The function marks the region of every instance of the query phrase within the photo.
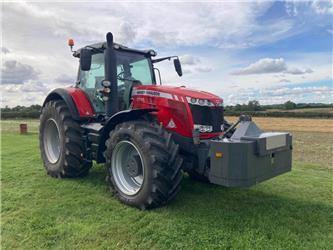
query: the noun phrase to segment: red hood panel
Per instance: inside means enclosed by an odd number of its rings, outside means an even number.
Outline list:
[[[191,97],[199,99],[206,99],[211,101],[216,104],[223,102],[222,98],[216,95],[212,94],[208,92],[196,90],[184,87],[167,86],[153,85],[141,85],[136,87],[136,89],[146,90],[159,91],[167,93],[174,95],[185,96]]]

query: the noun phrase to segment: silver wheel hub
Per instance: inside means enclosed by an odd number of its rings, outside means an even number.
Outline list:
[[[136,146],[132,142],[128,141],[120,141],[115,147],[112,153],[111,162],[112,175],[115,182],[120,191],[127,195],[134,195],[138,193],[142,186],[144,178],[144,167],[142,157],[140,152]]]
[[[43,133],[43,141],[45,153],[47,158],[50,163],[55,163],[59,160],[61,151],[60,134],[58,125],[54,119],[51,118],[46,121]]]

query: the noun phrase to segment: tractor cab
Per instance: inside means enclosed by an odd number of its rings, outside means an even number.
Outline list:
[[[130,108],[131,100],[131,94],[134,86],[143,85],[156,85],[156,77],[154,71],[160,72],[157,68],[154,68],[154,63],[169,59],[169,60],[173,57],[168,57],[156,59],[151,58],[156,56],[155,50],[140,50],[132,49],[116,43],[113,43],[113,52],[111,56],[112,58],[105,58],[106,56],[110,56],[110,54],[105,55],[105,51],[107,47],[107,42],[87,46],[74,52],[73,56],[80,58],[80,64],[76,86],[84,91],[87,95],[96,113],[101,114],[105,113],[105,103],[110,98],[107,96],[112,90],[102,85],[105,80],[107,75],[111,75],[111,78],[116,78],[118,106],[119,110],[125,110]],[[180,77],[182,74],[180,63],[178,57],[175,57],[174,62],[175,68]],[[114,61],[116,65],[116,76],[112,76],[114,70],[110,67],[114,66],[107,63],[110,61]],[[158,73],[160,85],[161,83],[161,77]]]

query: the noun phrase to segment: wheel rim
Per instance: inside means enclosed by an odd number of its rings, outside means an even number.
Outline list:
[[[120,141],[115,147],[112,153],[111,166],[112,164],[112,173],[115,183],[122,193],[131,196],[137,194],[141,188],[143,184],[144,178],[144,164],[140,152],[136,146],[132,142],[128,141]]]
[[[60,134],[58,126],[55,120],[51,118],[51,119],[47,120],[45,124],[43,140],[44,140],[44,147],[46,155],[47,158],[50,163],[55,163],[59,160],[61,151],[60,136]]]

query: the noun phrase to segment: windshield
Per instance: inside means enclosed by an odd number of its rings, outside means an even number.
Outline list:
[[[137,53],[122,51],[116,51],[117,61],[117,70],[118,86],[123,85],[126,81],[130,81],[145,85],[150,85],[154,84],[152,72],[151,64],[149,60],[145,55]]]

